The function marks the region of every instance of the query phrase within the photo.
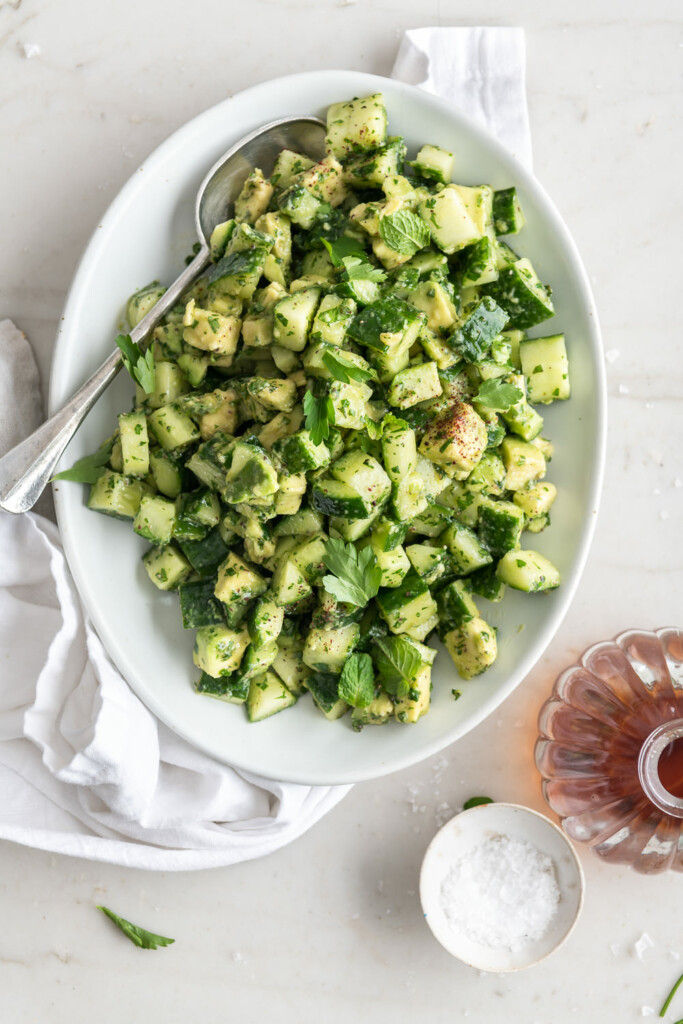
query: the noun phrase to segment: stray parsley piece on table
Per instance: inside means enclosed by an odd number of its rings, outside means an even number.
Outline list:
[[[90,484],[94,484],[104,471],[112,451],[114,439],[110,438],[94,454],[81,458],[70,468],[55,475],[51,480],[64,480]]]
[[[486,380],[482,383],[473,401],[493,411],[506,412],[524,397],[522,390],[515,385],[507,383],[499,378]]]
[[[358,607],[363,607],[378,594],[382,573],[371,547],[367,547],[358,552],[352,543],[345,543],[342,539],[333,538],[327,541],[323,561],[327,569],[335,575],[324,575],[322,582],[324,589],[342,602],[350,603]]]
[[[343,383],[349,383],[350,381],[363,382],[373,377],[373,373],[358,366],[343,357],[343,355],[330,351],[326,351],[322,357],[323,363],[335,379]]]
[[[329,395],[314,396],[312,392],[308,391],[304,394],[303,403],[305,418],[305,429],[310,432],[313,444],[318,445],[329,436],[330,424],[334,424],[335,420],[334,406]]]
[[[152,350],[150,347],[143,353],[139,345],[131,340],[130,335],[119,334],[116,339],[116,345],[121,350],[123,363],[129,374],[142,388],[147,395],[154,391],[155,383],[155,368]]]
[[[463,806],[463,810],[467,810],[474,807],[495,802],[490,798],[486,796],[475,796],[466,801]]]
[[[371,656],[364,653],[354,653],[349,656],[344,665],[339,681],[338,689],[339,697],[352,706],[358,708],[365,708],[371,703],[375,696],[375,682]]]
[[[348,257],[355,257],[362,260],[366,257],[366,252],[362,244],[356,239],[345,236],[342,236],[331,243],[326,238],[321,239],[329,254],[332,264],[337,267],[343,266],[343,260]]]
[[[387,692],[399,698],[405,696],[410,688],[410,683],[419,670],[422,664],[422,659],[419,653],[408,640],[400,636],[380,637],[374,641],[373,650],[375,664],[379,673],[382,684]]]
[[[175,942],[174,939],[158,935],[141,928],[135,925],[123,918],[104,906],[98,905],[97,908],[113,921],[126,936],[131,941],[138,947],[146,949],[155,949],[160,946],[165,947]]]
[[[379,223],[380,234],[384,242],[394,251],[404,255],[412,255],[420,249],[428,245],[431,237],[429,229],[425,221],[414,213],[408,210],[398,210],[397,212],[380,218]]]

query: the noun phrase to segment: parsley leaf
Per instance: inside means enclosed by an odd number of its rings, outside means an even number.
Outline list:
[[[339,681],[338,690],[340,698],[353,707],[364,708],[370,704],[375,694],[374,674],[371,656],[365,653],[350,654],[345,663]]]
[[[401,636],[380,637],[374,641],[374,660],[383,685],[387,692],[399,698],[404,697],[410,688],[410,684],[422,664],[422,658],[410,641]]]
[[[425,221],[419,216],[408,210],[399,210],[395,213],[386,215],[379,220],[379,232],[384,242],[396,252],[405,255],[412,255],[429,243],[431,237],[429,229]]]
[[[335,379],[343,383],[348,383],[351,381],[362,382],[372,378],[374,376],[372,372],[356,365],[350,361],[346,359],[340,354],[329,350],[323,353],[322,360],[324,366],[328,369]]]
[[[174,939],[169,938],[155,934],[139,927],[119,916],[106,907],[98,905],[98,908],[117,925],[126,936],[138,947],[148,949],[155,949],[159,946],[167,946],[174,943]]]
[[[506,382],[500,378],[495,378],[483,381],[473,401],[493,411],[506,412],[524,397],[522,390],[515,385]]]
[[[303,403],[305,418],[305,429],[309,431],[314,444],[318,445],[329,436],[330,424],[335,424],[335,415],[333,403],[329,395],[314,396],[312,392],[308,391],[304,394]]]
[[[113,436],[100,447],[94,454],[80,458],[71,468],[54,475],[51,480],[64,480],[90,484],[95,483],[98,478],[102,474],[111,454],[114,442]]]
[[[384,270],[375,267],[371,264],[363,259],[355,256],[342,257],[343,270],[342,275],[343,279],[348,281],[355,280],[367,280],[375,282],[382,282],[386,280],[387,276]]]
[[[382,574],[371,548],[367,547],[358,552],[352,543],[345,544],[343,540],[333,538],[327,541],[323,562],[332,575],[323,576],[322,582],[324,589],[340,601],[350,603],[358,607],[364,607],[378,592]]]
[[[132,341],[130,335],[119,334],[116,339],[116,344],[122,354],[122,362],[130,375],[142,388],[147,395],[154,391],[155,381],[155,370],[152,349],[148,348],[144,354],[138,344]]]
[[[380,440],[383,435],[383,421],[376,421],[367,416],[365,418],[365,430],[370,440]]]
[[[491,798],[484,796],[476,796],[469,799],[465,802],[463,806],[463,811],[477,806],[493,803],[494,802]]]
[[[342,236],[331,242],[324,238],[321,239],[330,256],[331,261],[334,266],[339,267],[343,266],[343,259],[350,256],[358,257],[362,260],[366,254],[365,250],[361,242],[356,239],[346,236]]]

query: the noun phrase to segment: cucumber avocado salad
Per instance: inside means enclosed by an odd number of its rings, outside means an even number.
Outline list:
[[[331,105],[327,115],[326,157],[316,163],[300,152],[281,151],[268,178],[256,167],[247,177],[231,217],[212,231],[212,267],[155,329],[146,353],[119,335],[124,363],[137,381],[135,408],[118,416],[118,430],[98,452],[63,477],[89,480],[89,508],[132,521],[134,532],[152,544],[143,561],[153,586],[178,593],[183,627],[195,630],[196,693],[243,705],[254,723],[292,706],[306,694],[330,721],[351,710],[350,725],[415,722],[429,709],[435,636],[441,638],[461,678],[470,680],[494,663],[497,631],[481,616],[477,601],[500,602],[507,587],[533,594],[559,585],[559,570],[534,548],[533,536],[547,527],[557,488],[544,479],[553,444],[543,437],[539,407],[571,395],[563,334],[529,338],[525,332],[553,316],[552,297],[529,261],[503,240],[524,228],[524,215],[514,188],[454,184],[454,154],[427,144],[408,162],[404,139],[388,135],[384,98],[380,94]],[[132,295],[126,315],[135,326],[164,291],[155,283]]]

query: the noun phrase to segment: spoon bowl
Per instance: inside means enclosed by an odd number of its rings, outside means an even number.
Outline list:
[[[137,344],[145,340],[152,330],[207,267],[210,261],[210,239],[213,229],[230,215],[236,198],[247,176],[255,166],[269,174],[277,154],[284,148],[292,149],[318,160],[324,153],[325,123],[316,117],[282,117],[246,135],[222,155],[205,176],[198,191],[195,207],[195,220],[200,246],[194,258],[141,321],[130,332],[131,340]],[[49,481],[64,450],[90,409],[121,368],[121,353],[117,348],[61,409],[18,445],[0,459],[0,509],[19,515],[31,509]]]

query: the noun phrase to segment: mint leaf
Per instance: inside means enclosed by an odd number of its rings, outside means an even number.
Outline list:
[[[379,231],[384,242],[396,252],[405,255],[412,255],[420,249],[426,246],[430,240],[430,231],[425,221],[419,216],[408,210],[399,210],[395,213],[386,215],[379,218]]]
[[[104,470],[113,449],[114,439],[113,437],[107,441],[94,454],[81,458],[70,468],[55,475],[51,480],[64,480],[90,484],[95,483]]]
[[[138,947],[148,949],[155,949],[161,946],[167,946],[174,943],[174,939],[158,935],[141,928],[122,918],[106,907],[98,905],[96,909],[99,909],[116,924],[125,935]]]
[[[491,798],[484,796],[477,796],[469,799],[464,803],[463,808],[465,810],[478,806],[492,803],[495,802]]]
[[[506,382],[501,378],[494,378],[484,381],[481,385],[474,399],[475,402],[493,411],[506,412],[524,397],[522,390],[515,385]]]
[[[354,280],[367,280],[375,282],[382,282],[386,280],[387,276],[384,270],[375,267],[364,259],[352,256],[342,258],[343,269],[342,278],[347,281]]]
[[[138,344],[132,341],[130,335],[119,334],[116,339],[116,344],[122,354],[122,362],[130,375],[142,388],[147,395],[154,391],[155,381],[155,368],[151,346],[144,353]]]
[[[365,416],[365,429],[370,440],[381,440],[383,433],[383,422],[372,420],[369,416]]]
[[[352,256],[364,258],[366,254],[365,250],[361,242],[356,239],[346,236],[343,236],[331,242],[324,238],[321,239],[330,256],[331,261],[335,267],[341,267],[343,264],[343,258]]]
[[[353,707],[364,708],[368,706],[374,698],[375,692],[374,674],[371,656],[364,653],[356,653],[349,656],[346,661],[339,680],[338,690],[340,698]]]
[[[339,353],[328,350],[322,355],[322,362],[335,379],[343,383],[349,383],[350,381],[363,382],[371,378],[375,375],[370,371],[358,366],[346,359]]]
[[[358,607],[364,607],[378,592],[382,574],[371,548],[367,547],[358,552],[352,543],[345,544],[343,540],[333,538],[327,541],[323,562],[332,575],[323,576],[322,582],[324,589],[342,602],[350,603]]]
[[[422,658],[410,641],[400,635],[375,639],[373,646],[373,658],[383,686],[387,692],[399,698],[405,696],[410,688],[410,684],[422,665]]]
[[[318,445],[329,436],[330,424],[335,424],[335,415],[333,403],[329,395],[314,396],[312,392],[308,391],[304,395],[303,404],[305,416],[305,429],[310,432],[313,443]]]

